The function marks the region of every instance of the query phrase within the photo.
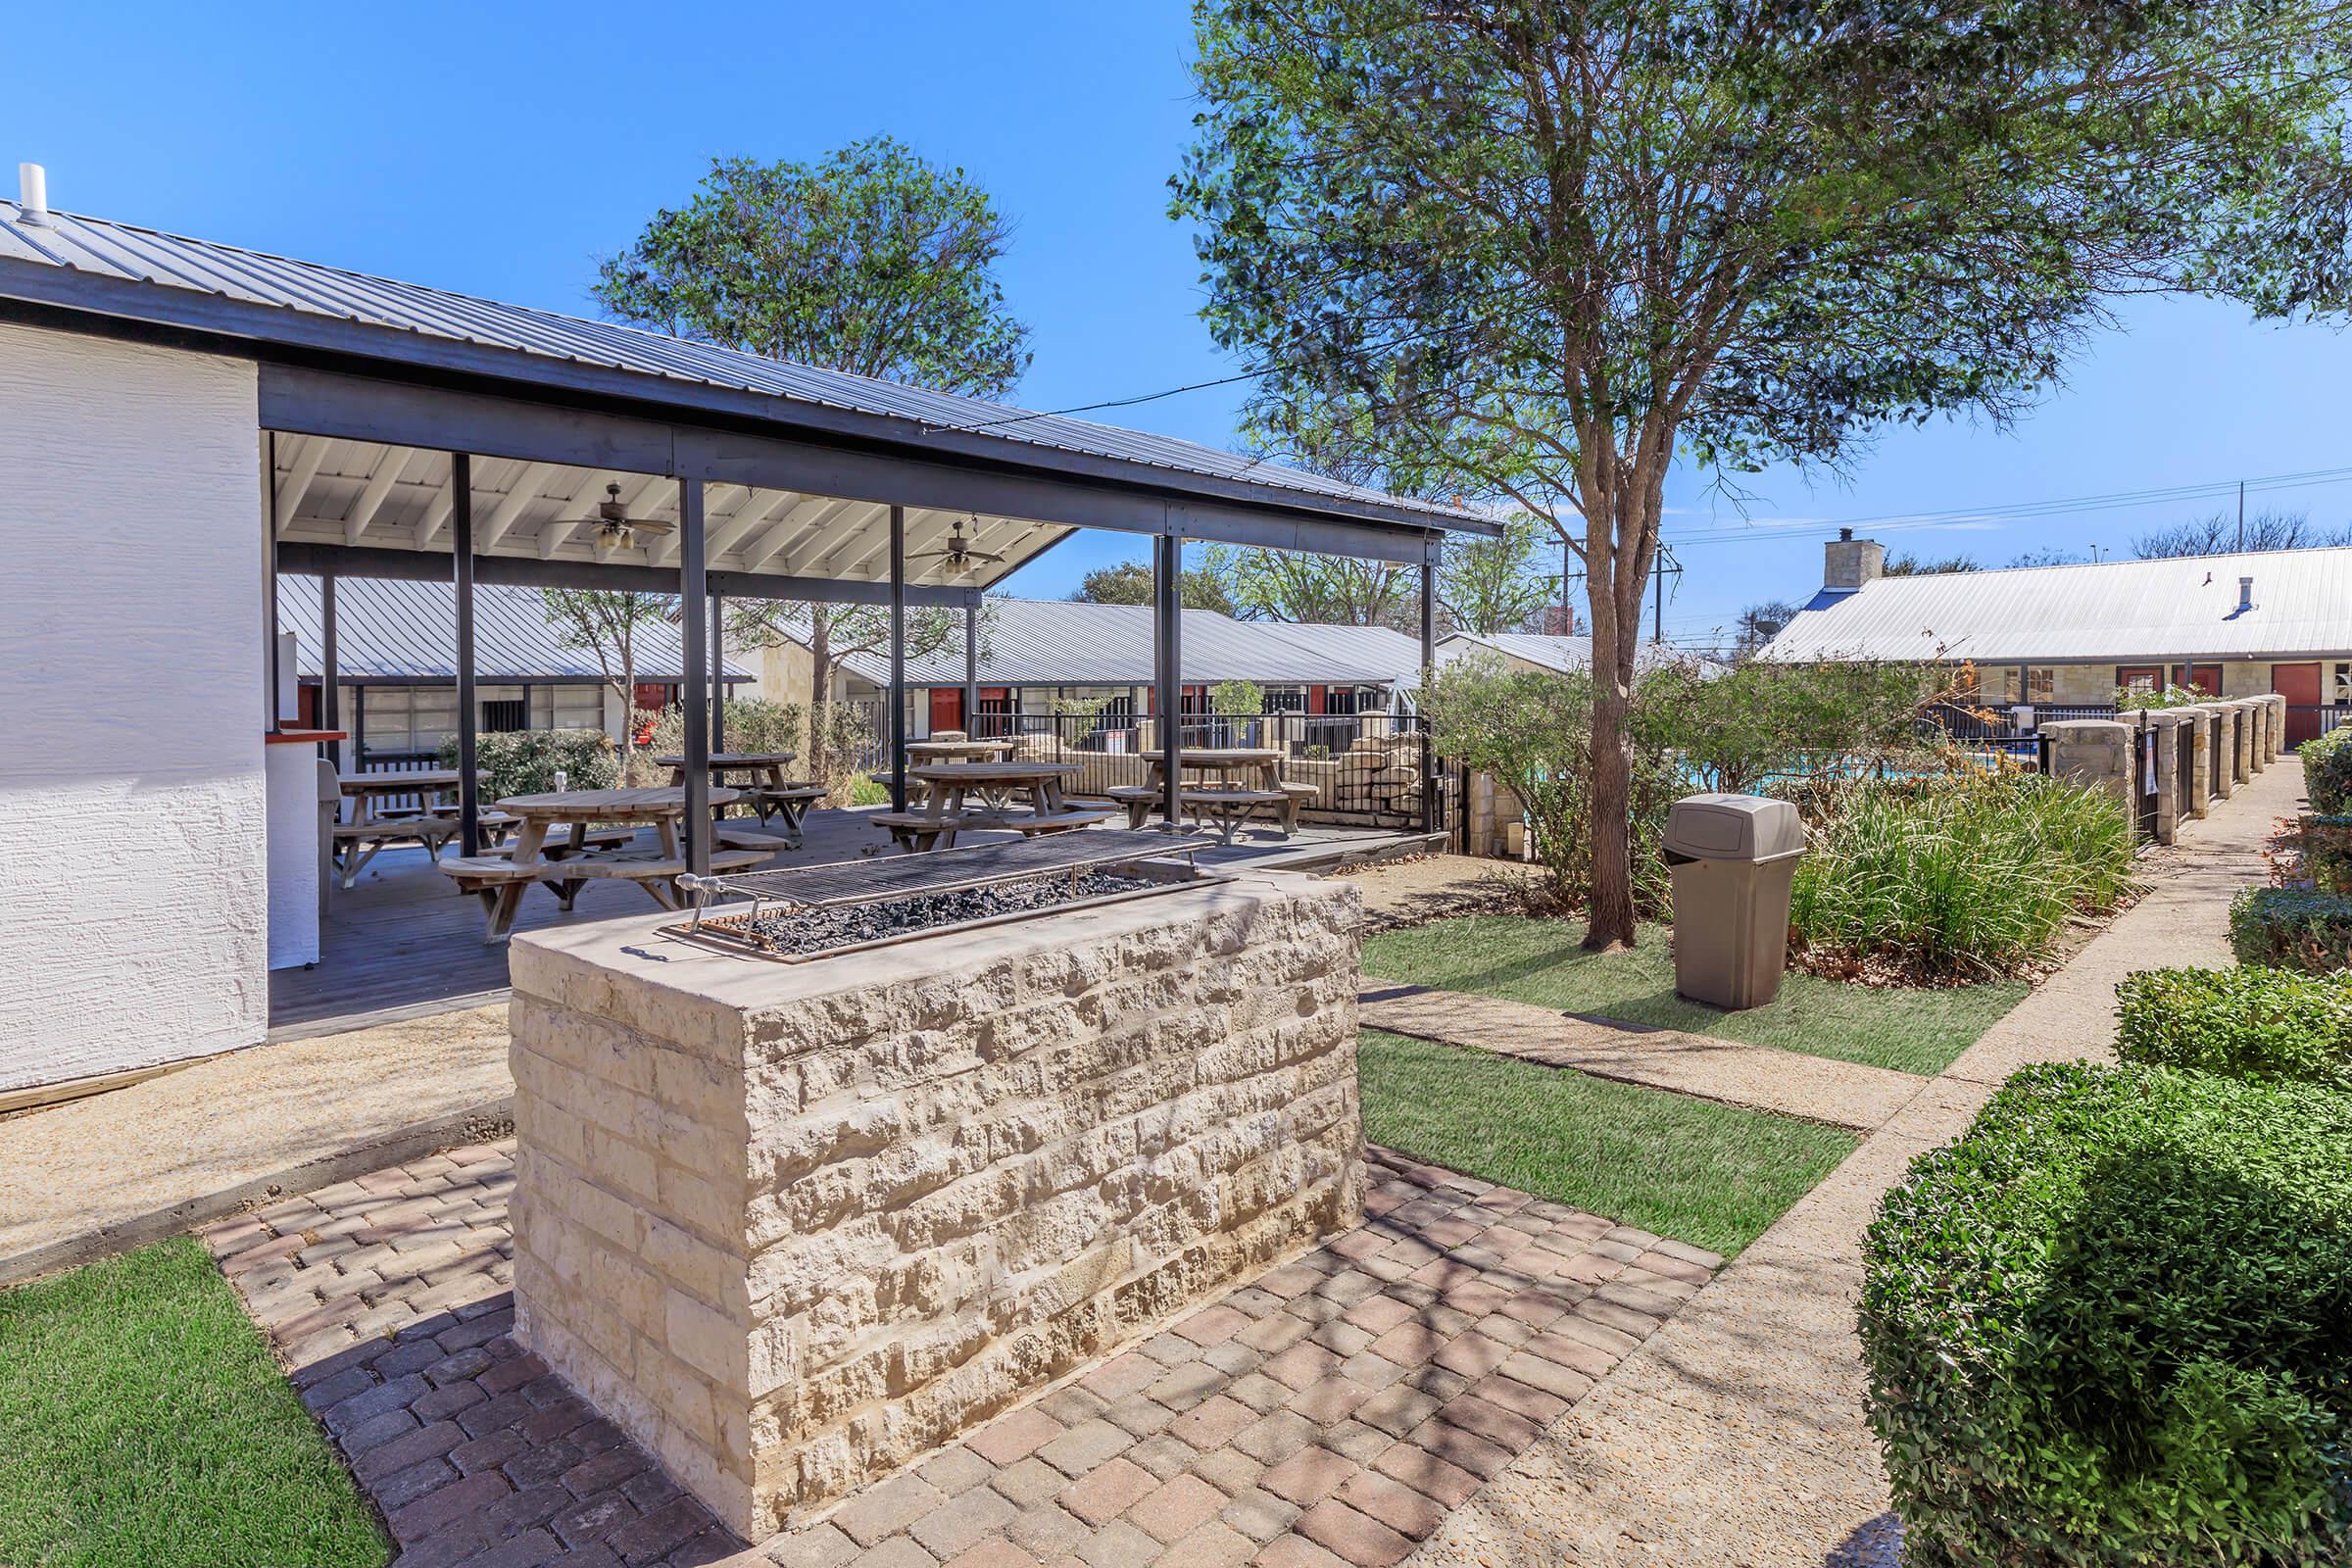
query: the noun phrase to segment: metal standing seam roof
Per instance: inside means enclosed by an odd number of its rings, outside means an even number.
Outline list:
[[[1439,652],[1440,662],[1448,662],[1483,648],[1537,666],[1564,673],[1584,673],[1592,668],[1592,641],[1590,637],[1524,633],[1497,633],[1483,635],[1456,633],[1441,641]],[[1634,664],[1638,673],[1667,664],[1689,662],[1692,656],[1672,647],[1644,641],[1637,646]],[[1700,659],[1695,662],[1703,668],[1716,666],[1715,661]]]
[[[1881,578],[1851,592],[1819,594],[1759,655],[1782,661],[1963,659],[1985,662],[2153,661],[2204,658],[2341,657],[2352,651],[2352,547],[2315,549]],[[2251,609],[2239,611],[2239,578],[2252,578]]]
[[[0,200],[0,296],[103,309],[98,301],[59,300],[57,273],[180,291],[419,339],[506,352],[537,361],[631,372],[675,386],[699,386],[782,400],[773,416],[790,421],[798,411],[854,416],[861,432],[923,445],[950,436],[1032,465],[1046,452],[1071,454],[1242,486],[1276,504],[1329,504],[1342,513],[1377,518],[1406,515],[1429,526],[1492,530],[1492,519],[1476,510],[1395,496],[1200,444],[894,382],[778,361],[631,326],[488,300],[101,219],[52,211],[49,225],[26,225],[17,203]],[[505,372],[532,379],[527,363]],[[383,353],[400,358],[396,342],[388,336]],[[671,402],[654,385],[644,396]]]
[[[1143,686],[1154,680],[1153,607],[995,597],[987,602],[978,683],[989,686]],[[1418,663],[1417,644],[1384,628],[1326,627],[1238,620],[1214,611],[1189,610],[1182,612],[1183,680],[1193,684],[1244,679],[1263,684],[1390,685]],[[958,686],[964,679],[964,656],[959,632],[944,649],[906,662],[908,687]],[[888,685],[887,654],[859,653],[845,659],[845,666],[873,685]],[[1379,652],[1387,638],[1409,649],[1403,664]],[[1331,632],[1376,634],[1370,637],[1326,637]]]
[[[456,613],[454,584],[345,577],[337,580],[338,672],[344,681],[433,682],[455,679]],[[593,651],[565,646],[545,613],[539,590],[481,584],[475,591],[475,673],[481,682],[603,682],[605,676]],[[320,586],[318,578],[291,574],[278,577],[278,624],[296,635],[298,671],[305,677],[318,678],[323,662],[320,642]],[[641,626],[635,635],[636,675],[645,682],[680,681],[683,652],[677,626],[663,619]],[[730,681],[753,681],[755,674],[731,658],[726,668]]]

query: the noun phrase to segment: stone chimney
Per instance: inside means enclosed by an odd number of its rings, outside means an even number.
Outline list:
[[[1876,540],[1856,539],[1850,527],[1840,528],[1838,538],[1825,545],[1825,591],[1850,592],[1883,577],[1886,548]]]

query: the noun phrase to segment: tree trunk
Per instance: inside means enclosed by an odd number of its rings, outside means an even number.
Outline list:
[[[1592,870],[1589,898],[1589,929],[1583,945],[1587,951],[1609,952],[1631,949],[1638,929],[1631,879],[1631,766],[1624,734],[1631,694],[1619,674],[1615,650],[1623,631],[1612,597],[1605,603],[1600,579],[1605,573],[1590,572],[1593,616],[1592,669],[1595,690],[1592,726],[1589,795]]]

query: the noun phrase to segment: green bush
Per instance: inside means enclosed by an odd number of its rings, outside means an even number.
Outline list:
[[[2326,815],[2352,814],[2352,725],[2345,725],[2302,744],[2298,751],[2304,768],[2306,792],[2316,812]]]
[[[2013,974],[2049,954],[2072,914],[2110,910],[2131,890],[2134,833],[2129,811],[2113,795],[2035,775],[2007,773],[1864,782],[1841,794],[1837,809],[1817,826],[1797,870],[1791,903],[1791,931],[1805,948],[1894,964],[1919,976],[1977,977]]]
[[[2301,873],[2320,891],[2352,895],[2352,815],[2339,814],[2326,815],[2303,815],[2298,824]]]
[[[2352,1099],[2308,1085],[2266,1086],[2158,1068],[2073,1064],[2031,1068],[2010,1080],[1955,1145],[1925,1154],[1886,1199],[1867,1237],[1859,1327],[1870,1375],[1869,1417],[1882,1442],[1910,1568],[2076,1568],[2153,1564],[2270,1565],[2338,1561],[2352,1544]]]
[[[804,753],[804,710],[799,706],[760,699],[730,699],[723,704],[724,750],[741,753]],[[646,748],[654,757],[683,754],[686,732],[682,706],[673,704],[662,710],[654,724]]]
[[[571,790],[612,788],[618,783],[618,756],[611,739],[600,730],[561,729],[484,733],[476,736],[476,763],[489,774],[479,793],[484,802],[555,790],[557,770],[565,773],[565,786]],[[453,768],[457,765],[457,741],[445,741],[440,752],[441,766]]]
[[[2118,1052],[2127,1061],[2211,1072],[2259,1080],[2305,1080],[2352,1091],[2352,976],[2315,976],[2276,968],[2238,967],[2226,969],[2167,968],[2132,973],[2119,987]]]
[[[2304,889],[2251,887],[2241,890],[2231,905],[2230,920],[2232,950],[2240,963],[2323,973],[2352,967],[2352,896]]]

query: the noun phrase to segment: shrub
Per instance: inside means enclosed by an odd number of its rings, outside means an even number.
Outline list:
[[[2031,1068],[2010,1080],[1955,1145],[1924,1155],[1886,1200],[1867,1237],[1859,1327],[1870,1375],[1869,1417],[1881,1439],[1911,1568],[2179,1563],[2267,1565],[2335,1560],[2352,1543],[2352,1482],[2343,1447],[2352,1431],[2352,1099],[2307,1085],[2265,1086],[2166,1069],[2074,1064]]]
[[[2116,688],[2112,703],[2119,711],[2137,710],[2162,710],[2194,705],[2211,699],[2201,692],[2174,684],[2157,691],[2140,686]]]
[[[2232,950],[2240,963],[2296,969],[2316,973],[2352,968],[2352,897],[2314,890],[2251,886],[2240,891],[2231,906],[2230,921]]]
[[[723,729],[726,750],[742,753],[806,752],[804,710],[799,705],[757,699],[727,699],[723,705]],[[646,748],[657,757],[683,753],[686,732],[682,705],[671,705],[662,710],[651,731]]]
[[[2170,968],[2135,972],[2119,985],[2119,1054],[2128,1061],[2204,1071],[2258,1080],[2304,1080],[2352,1091],[2352,976],[2317,976],[2262,966],[2225,969]]]
[[[1816,828],[1797,869],[1791,906],[1791,929],[1804,948],[1895,963],[1919,976],[1971,977],[2012,974],[2051,952],[2070,915],[2110,910],[2132,888],[2133,827],[2127,808],[2111,794],[2027,774],[1973,774],[1945,778],[1869,781],[1844,794],[1837,810]]]
[[[2303,816],[2296,828],[2299,839],[2300,872],[2319,891],[2352,895],[2352,815],[2314,815]]]
[[[1743,793],[1774,781],[1851,775],[1916,744],[1920,716],[1927,706],[1946,695],[1955,672],[1942,666],[1846,662],[1801,663],[1750,661],[1719,674],[1690,663],[1669,663],[1644,675],[1640,696],[1640,731],[1646,740],[1679,754],[1694,788]]]
[[[586,729],[558,729],[485,733],[476,736],[476,763],[489,774],[479,793],[484,802],[555,790],[557,771],[565,773],[565,787],[573,790],[611,788],[618,783],[619,760],[611,738],[601,731]],[[457,766],[457,740],[445,741],[440,752],[441,766],[453,768]]]
[[[2306,792],[2316,812],[2326,815],[2352,814],[2352,725],[2345,725],[2303,743],[2299,750],[2305,775]]]

